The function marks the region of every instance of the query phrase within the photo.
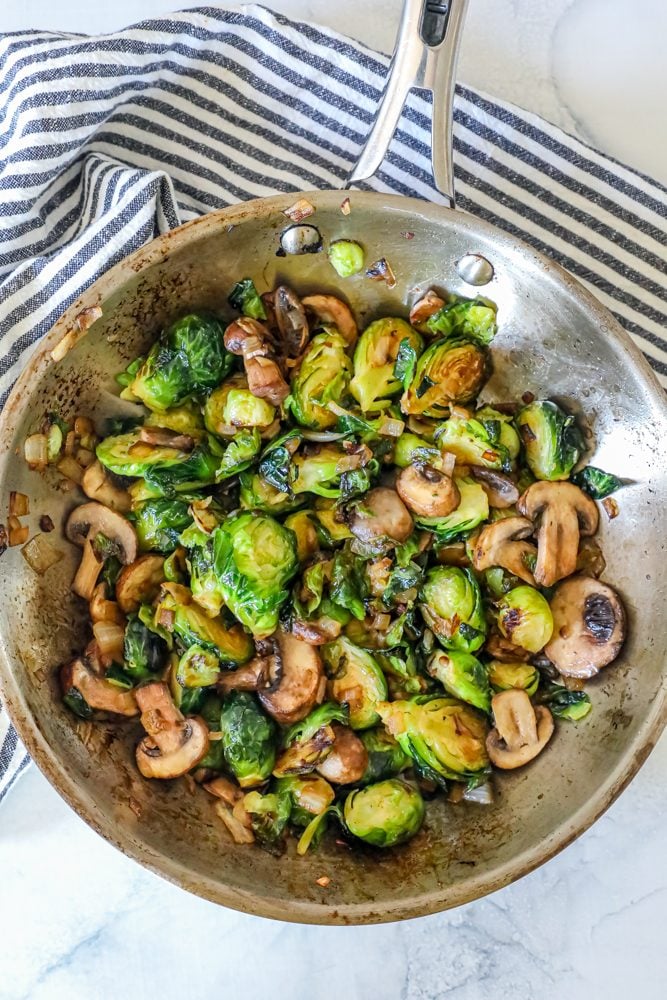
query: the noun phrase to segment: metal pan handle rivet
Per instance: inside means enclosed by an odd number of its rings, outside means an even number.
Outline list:
[[[480,286],[488,284],[494,278],[494,269],[492,264],[481,254],[469,253],[459,259],[456,264],[456,270],[460,278],[468,284],[475,286]]]

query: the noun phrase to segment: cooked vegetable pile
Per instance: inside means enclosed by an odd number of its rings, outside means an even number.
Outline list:
[[[349,306],[329,294],[300,298],[285,285],[261,296],[249,278],[235,286],[229,301],[238,316],[226,325],[214,315],[191,314],[176,321],[118,377],[124,399],[136,404],[136,418],[115,420],[101,439],[87,419],[83,445],[60,420],[29,440],[27,454],[68,469],[88,498],[69,517],[66,536],[83,551],[72,589],[89,603],[93,640],[60,674],[64,702],[81,718],[139,717],[136,765],[147,780],[188,776],[206,789],[234,840],[280,850],[293,832],[301,854],[320,839],[328,824],[352,842],[388,848],[416,836],[425,818],[424,797],[491,802],[493,770],[520,768],[541,754],[554,733],[554,719],[582,720],[592,708],[583,684],[616,658],[626,635],[623,605],[612,588],[599,580],[605,564],[595,540],[599,500],[621,484],[613,476],[582,464],[585,440],[574,418],[550,399],[477,403],[489,374],[497,311],[488,301],[446,299],[429,290],[408,317],[377,318],[360,334]]]

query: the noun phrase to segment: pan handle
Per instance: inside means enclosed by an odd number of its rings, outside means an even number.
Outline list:
[[[411,88],[430,90],[433,95],[433,106],[431,156],[435,187],[449,199],[451,207],[455,207],[454,177],[452,148],[453,110],[457,61],[465,16],[469,0],[405,0],[395,48],[384,91],[370,133],[347,184],[369,179],[378,171],[386,155]]]

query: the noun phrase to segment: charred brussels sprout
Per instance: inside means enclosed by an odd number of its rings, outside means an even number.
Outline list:
[[[340,277],[344,278],[349,277],[360,272],[364,266],[364,251],[359,242],[341,239],[331,243],[328,254],[330,262]]]
[[[399,779],[393,778],[349,792],[344,805],[344,821],[348,831],[355,837],[373,846],[382,848],[394,846],[406,842],[416,835],[422,826],[425,814],[425,806],[420,793],[415,787]]]
[[[532,696],[537,690],[540,678],[538,669],[529,664],[521,661],[513,662],[505,662],[494,660],[488,664],[488,675],[490,684],[494,691],[499,692],[504,690],[515,689],[525,690],[528,695]]]
[[[129,387],[133,396],[139,399],[151,410],[163,411],[180,403],[194,393],[201,393],[218,385],[230,370],[233,358],[224,347],[224,328],[214,316],[191,314],[179,320],[166,330],[154,345]]]
[[[480,484],[468,477],[455,477],[454,481],[459,491],[460,499],[458,507],[448,515],[436,518],[422,517],[416,517],[418,526],[433,532],[439,545],[445,545],[464,539],[477,527],[489,517],[489,503],[487,494]]]
[[[247,692],[232,691],[225,700],[221,714],[221,725],[223,752],[226,765],[235,777],[242,788],[251,788],[260,785],[270,777],[275,763],[276,755],[277,729],[274,722],[263,713],[254,695]]]
[[[214,685],[219,676],[220,672],[220,665],[217,657],[210,651],[196,645],[192,645],[188,648],[179,661],[176,673],[176,679],[183,688],[200,688]]]
[[[422,587],[420,609],[425,620],[445,649],[474,652],[484,644],[487,627],[480,588],[471,570],[452,566],[442,566],[429,569]]]
[[[382,670],[372,655],[367,651],[355,645],[346,637],[341,637],[321,648],[329,680],[328,689],[331,697],[336,701],[349,707],[349,724],[354,729],[365,729],[376,724],[379,719],[377,705],[387,697],[387,684]]]
[[[185,500],[160,498],[143,503],[136,509],[134,522],[140,549],[144,551],[171,552],[179,543],[180,535],[192,522],[192,517],[189,511],[189,504]]]
[[[513,460],[519,452],[519,440],[516,431],[507,423],[494,417],[487,416],[480,420],[476,417],[468,419],[452,416],[438,427],[435,434],[435,440],[438,447],[444,451],[454,455],[459,463],[507,471],[511,470]],[[511,449],[503,444],[503,433],[507,441],[510,437]]]
[[[362,731],[360,737],[366,749],[368,756],[368,766],[360,784],[369,784],[393,777],[408,769],[412,764],[412,759],[403,749],[397,741],[382,727],[378,727]]]
[[[572,476],[572,481],[594,499],[603,499],[622,487],[623,483],[614,475],[593,466],[588,466]]]
[[[196,645],[214,653],[219,659],[222,665],[241,665],[252,657],[254,650],[254,645],[250,636],[238,625],[227,627],[220,617],[211,618],[196,604],[179,605],[165,609],[171,619],[173,630],[186,646]]]
[[[460,336],[484,345],[490,344],[497,331],[495,306],[478,300],[463,300],[446,304],[429,318],[425,324],[427,330],[432,334],[438,334],[443,337]]]
[[[182,451],[175,448],[155,446],[141,442],[139,430],[127,434],[106,438],[97,446],[96,455],[101,464],[115,474],[135,478],[144,477],[154,497],[189,491],[215,482],[219,460],[205,443],[198,444],[190,451]]]
[[[227,520],[215,530],[213,544],[215,573],[220,583],[220,589],[225,605],[258,638],[269,636],[277,629],[280,608],[290,594],[286,586],[298,570],[295,535],[269,516],[249,513],[242,513]]]
[[[552,714],[559,718],[570,721],[579,721],[584,718],[590,713],[592,706],[589,696],[583,691],[572,691],[560,685],[554,684],[548,684],[540,693],[538,700],[542,704],[547,705]]]
[[[483,349],[470,341],[459,339],[442,339],[431,344],[419,359],[414,376],[401,401],[401,407],[406,414],[419,415],[438,419],[448,415],[451,404],[464,404],[475,398],[484,383],[486,375],[486,355]]]
[[[486,776],[489,762],[485,744],[488,728],[485,718],[474,709],[453,698],[424,696],[413,699],[381,704],[379,711],[383,723],[424,775],[440,783],[448,779],[477,783]]]
[[[325,779],[318,775],[309,774],[304,776],[294,775],[278,779],[276,783],[276,790],[286,794],[290,797],[292,805],[290,821],[298,827],[304,827],[312,820],[313,816],[321,815],[333,802],[335,795],[332,787]]]
[[[526,462],[537,479],[554,481],[568,479],[573,468],[579,459],[585,447],[582,434],[576,424],[574,416],[566,414],[558,405],[548,400],[538,400],[521,409],[517,417],[517,425],[525,451]]]
[[[259,320],[267,320],[267,315],[264,305],[252,279],[246,278],[236,283],[228,297],[228,301],[230,306],[244,315]]]
[[[497,621],[499,629],[506,638],[515,645],[534,653],[539,652],[550,640],[553,630],[553,617],[548,603],[539,591],[526,585],[513,588],[497,603]]]
[[[449,694],[488,713],[491,706],[491,692],[487,672],[483,664],[474,656],[465,652],[451,650],[447,652],[435,651],[427,665],[427,672],[440,682]]]
[[[137,616],[131,615],[128,620],[125,630],[123,655],[125,672],[135,680],[141,680],[152,676],[162,669],[166,661],[168,650],[165,641],[146,627]]]
[[[335,732],[332,726],[333,722],[347,723],[349,714],[346,706],[328,702],[315,708],[306,718],[289,727],[283,735],[283,749],[273,771],[274,775],[279,778],[295,775],[307,774],[315,769],[331,752],[335,739]]]
[[[336,424],[337,416],[325,407],[328,402],[340,402],[347,392],[352,370],[352,364],[346,352],[346,343],[340,334],[331,329],[316,335],[312,340],[291,383],[291,394],[287,403],[295,419],[301,426],[316,430],[328,429]]]
[[[223,437],[234,435],[239,428],[258,428],[262,430],[270,426],[276,418],[276,409],[264,399],[254,396],[249,390],[245,376],[238,374],[227,379],[224,383],[213,390],[207,399],[204,408],[204,420],[206,428],[212,433]]]
[[[282,845],[282,840],[291,816],[292,804],[289,794],[284,790],[276,788],[276,790],[263,794],[257,791],[247,792],[243,799],[243,806],[250,819],[253,832],[257,840],[263,847],[274,850]]]
[[[402,381],[395,373],[395,366],[401,344],[407,344],[417,355],[422,349],[422,338],[405,320],[394,318],[376,320],[364,331],[356,347],[354,357],[354,377],[350,385],[350,391],[359,404],[364,414],[384,409],[389,405],[391,398],[399,393],[402,387]]]

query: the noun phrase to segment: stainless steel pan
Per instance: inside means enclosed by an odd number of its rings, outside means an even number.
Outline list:
[[[584,409],[592,424],[595,462],[632,481],[619,496],[620,516],[601,527],[609,580],[622,591],[630,616],[630,637],[622,657],[590,686],[595,709],[585,724],[561,727],[547,750],[527,769],[497,778],[499,793],[494,806],[435,804],[423,832],[414,842],[379,859],[330,844],[302,860],[291,851],[281,859],[229,843],[203,795],[191,796],[179,781],[167,787],[139,779],[133,760],[135,725],[91,727],[74,721],[58,701],[53,668],[85,640],[81,612],[68,590],[79,553],[62,541],[63,560],[41,579],[29,569],[17,548],[6,551],[0,563],[0,694],[34,760],[62,795],[91,826],[126,853],[181,886],[227,906],[286,920],[338,923],[384,921],[433,912],[481,896],[532,870],[573,840],[603,812],[637,771],[655,742],[665,722],[665,602],[664,541],[667,536],[667,413],[663,395],[645,361],[611,316],[569,274],[516,240],[458,211],[410,199],[351,191],[352,214],[342,215],[340,191],[306,194],[317,210],[313,220],[326,238],[360,238],[371,259],[387,257],[396,273],[397,285],[352,280],[342,286],[361,322],[383,312],[403,311],[417,288],[433,284],[464,295],[475,293],[457,262],[472,252],[491,262],[494,275],[483,291],[499,305],[500,332],[493,346],[495,373],[486,393],[490,399],[515,398],[526,391],[559,398]],[[154,241],[100,278],[60,320],[36,352],[9,399],[0,422],[0,506],[6,511],[10,489],[30,494],[33,525],[47,511],[59,525],[77,499],[25,469],[22,442],[50,409],[106,415],[117,411],[113,374],[139,353],[174,312],[203,307],[225,309],[225,294],[240,275],[253,274],[264,288],[285,280],[301,292],[336,288],[325,255],[275,256],[291,195],[253,201],[202,217]],[[406,5],[399,46],[383,110],[354,177],[368,176],[382,159],[409,82],[435,86],[434,171],[439,187],[453,200],[449,129],[454,58],[465,2],[451,1],[448,21],[440,5],[411,0]],[[77,316],[98,305],[103,315],[57,364],[50,354],[77,327]],[[326,890],[315,883],[325,873],[332,879]]]

